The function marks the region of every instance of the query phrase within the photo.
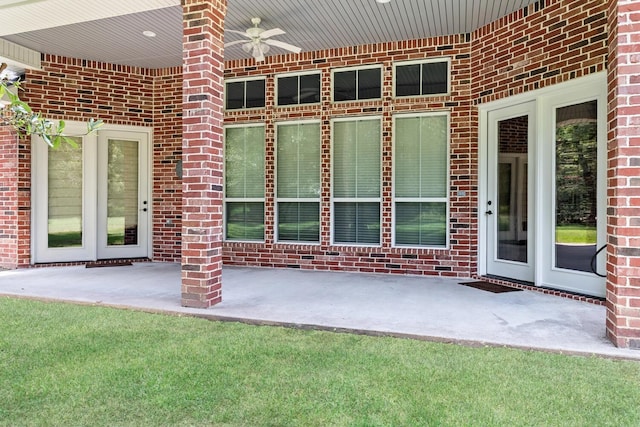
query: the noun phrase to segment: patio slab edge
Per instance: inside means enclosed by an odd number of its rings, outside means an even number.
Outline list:
[[[100,301],[90,301],[44,297],[7,293],[0,293],[0,297],[30,300],[48,303],[59,303],[99,307],[178,317],[189,317],[212,321],[227,322],[233,322],[256,326],[264,326],[281,327],[302,330],[351,334],[375,337],[386,337],[456,345],[473,348],[481,348],[485,347],[514,349],[524,351],[532,351],[578,357],[596,357],[613,360],[633,361],[640,362],[640,350],[637,356],[630,354],[616,354],[601,352],[586,352],[582,351],[520,345],[496,342],[453,338],[438,336],[414,334],[390,331],[367,329],[350,328],[308,323],[300,323],[218,315],[204,312],[204,309],[191,309],[177,310],[153,308],[122,304],[105,303]]]

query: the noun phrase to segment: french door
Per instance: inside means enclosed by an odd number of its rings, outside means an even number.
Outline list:
[[[145,257],[149,256],[149,222],[150,214],[149,185],[149,132],[144,129],[119,129],[113,128],[99,131],[90,135],[74,137],[77,147],[65,144],[57,149],[49,149],[43,141],[33,138],[33,214],[32,241],[34,263],[56,262],[122,258]],[[66,130],[71,134],[83,135],[84,129],[76,124],[69,124]]]
[[[536,128],[535,103],[529,102],[489,112],[488,147],[488,195],[483,213],[486,219],[488,240],[487,245],[487,273],[532,282],[534,279],[535,235],[535,222],[531,221],[535,214],[535,181],[532,176],[535,170],[528,166],[534,163]]]
[[[484,141],[485,194],[481,197],[480,222],[485,230],[484,237],[485,245],[481,273],[528,282],[536,285],[596,296],[605,296],[605,252],[597,252],[606,244],[606,79],[599,75],[576,82],[561,85],[523,97],[506,100],[483,112]]]

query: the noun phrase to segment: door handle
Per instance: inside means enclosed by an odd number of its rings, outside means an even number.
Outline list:
[[[487,215],[491,215],[494,213],[490,210],[489,210],[484,213]]]

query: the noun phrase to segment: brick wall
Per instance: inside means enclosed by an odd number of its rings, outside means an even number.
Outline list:
[[[602,70],[606,53],[606,10],[601,1],[550,1],[539,2],[470,34],[345,48],[292,55],[275,56],[258,65],[251,59],[226,62],[225,78],[267,75],[267,107],[261,110],[226,112],[225,123],[262,122],[266,125],[267,166],[265,244],[224,243],[224,261],[229,264],[382,272],[465,276],[476,272],[478,236],[476,217],[478,160],[477,155],[478,119],[474,104],[501,98]],[[278,244],[274,241],[275,225],[274,173],[275,125],[277,121],[314,118],[322,122],[322,150],[330,153],[330,118],[378,114],[383,118],[383,242],[380,248],[330,246],[330,218],[326,213],[321,218],[321,245]],[[182,69],[150,70],[45,55],[42,71],[27,75],[27,100],[50,117],[77,121],[99,116],[109,123],[154,125],[153,196],[153,259],[176,262],[180,257],[182,214],[181,180],[175,176],[176,164],[182,155]],[[451,115],[450,250],[391,248],[391,191],[392,115],[397,112],[448,111]],[[434,57],[452,57],[452,94],[447,96],[392,99],[392,64],[397,61]],[[331,68],[382,63],[384,76],[383,100],[331,104],[330,73]],[[274,94],[276,73],[322,70],[322,103],[318,106],[275,107]],[[30,155],[27,145],[21,147],[20,215],[24,216],[20,233],[21,264],[29,263]],[[322,161],[323,181],[322,212],[330,209],[330,156],[324,155]]]
[[[260,122],[266,125],[266,150],[267,154],[265,208],[266,212],[265,243],[240,243],[224,242],[224,264],[385,273],[467,276],[475,269],[477,235],[474,206],[477,198],[474,173],[476,156],[470,121],[470,111],[472,107],[470,72],[470,35],[456,35],[430,39],[362,46],[283,56],[268,57],[264,63],[257,64],[250,59],[226,62],[225,78],[256,76],[266,76],[267,97],[265,109],[226,112],[225,124]],[[435,111],[451,113],[450,230],[449,249],[405,249],[392,247],[392,116],[398,113]],[[359,117],[372,115],[382,117],[382,241],[380,247],[359,247],[330,244],[331,224],[329,214],[331,210],[331,158],[330,119],[338,117]],[[275,242],[275,175],[274,171],[275,147],[275,124],[279,121],[316,119],[321,122],[321,144],[322,160],[320,245],[280,243]],[[451,57],[451,94],[444,96],[393,98],[393,63],[399,61]],[[382,99],[331,103],[331,68],[379,64],[383,67]],[[316,70],[321,72],[321,104],[283,107],[276,107],[274,98],[275,78],[276,74]]]
[[[157,261],[176,262],[180,260],[181,249],[182,207],[182,180],[177,174],[177,169],[182,158],[182,67],[164,70],[154,70],[154,110],[153,173],[153,259]]]
[[[19,203],[18,198],[18,145],[16,135],[7,127],[0,126],[0,268],[16,268],[18,264]]]
[[[607,336],[619,347],[640,348],[640,207],[640,130],[639,126],[640,108],[640,38],[640,2],[624,0],[617,1],[609,0],[610,49],[608,75],[609,87],[609,118],[608,139],[609,143],[608,182],[608,213],[607,314]]]
[[[606,65],[608,28],[606,5],[600,0],[541,0],[523,9],[504,17],[474,32],[473,37],[473,56],[472,89],[475,104],[487,102],[548,86],[604,70]]]
[[[533,90],[604,70],[607,51],[606,7],[599,1],[569,0],[565,1],[542,0],[470,34],[331,50],[278,57],[268,57],[266,63],[256,64],[250,59],[228,62],[225,74],[227,78],[267,75],[267,97],[265,110],[226,112],[225,123],[265,122],[267,133],[266,240],[264,244],[225,243],[225,263],[230,264],[371,272],[425,274],[461,276],[474,274],[477,267],[478,231],[477,227],[478,117],[474,105]],[[330,246],[330,159],[327,154],[323,158],[321,241],[319,246],[279,244],[274,241],[274,122],[314,117],[323,123],[322,151],[330,154],[329,120],[334,117],[362,116],[380,114],[383,118],[383,190],[382,245],[378,248]],[[397,112],[449,111],[451,116],[450,250],[391,248],[392,144],[391,116]],[[397,61],[439,57],[452,57],[452,92],[450,96],[397,99],[392,98],[392,64]],[[331,104],[330,69],[364,64],[382,64],[384,73],[383,99],[379,101],[350,102],[343,104]],[[277,73],[322,70],[322,104],[317,106],[275,107],[273,95],[275,77]]]

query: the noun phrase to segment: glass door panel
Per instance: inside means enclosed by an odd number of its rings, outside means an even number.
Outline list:
[[[598,170],[597,153],[597,101],[591,101],[556,109],[555,147],[555,268],[566,269],[587,272],[591,272],[591,260],[595,255],[597,248],[597,174]]]
[[[111,139],[108,140],[107,179],[107,217],[106,230],[101,231],[107,233],[107,246],[137,245],[139,241],[138,230],[139,170],[139,145],[138,141]]]
[[[498,190],[496,213],[498,217],[498,259],[526,263],[528,258],[527,213],[527,204],[528,192],[526,174],[526,169],[528,153],[528,116],[525,115],[498,121]]]
[[[74,138],[77,147],[64,143],[57,149],[49,151],[47,158],[48,181],[47,202],[47,248],[64,248],[81,247],[83,243],[83,146],[81,138]]]

